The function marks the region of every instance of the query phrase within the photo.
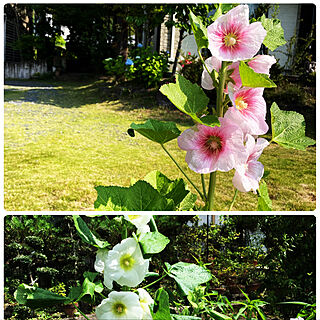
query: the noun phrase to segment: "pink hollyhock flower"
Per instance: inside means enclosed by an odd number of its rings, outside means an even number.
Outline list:
[[[270,68],[275,62],[276,64],[276,60],[273,56],[265,55],[258,55],[248,62],[248,64],[255,72],[259,73],[263,73],[269,75]],[[235,82],[235,87],[240,88],[242,85],[242,83],[239,71],[239,62],[234,62],[226,68],[229,70],[234,70],[230,76]],[[211,77],[205,68],[204,68],[202,73],[201,84],[202,87],[207,90],[211,90],[214,89],[213,83]],[[216,57],[212,56],[205,60],[205,63],[209,71],[211,72],[214,70],[219,71],[221,67],[221,60],[217,59]],[[226,92],[227,94],[227,89]]]
[[[209,48],[213,56],[214,56],[223,61],[234,61],[250,59],[257,53],[267,33],[260,22],[255,22],[249,25],[249,9],[247,5],[239,5],[232,9],[226,14],[221,16],[212,24],[208,28]]]
[[[257,139],[257,143],[251,135],[246,135],[246,142],[245,146],[247,157],[246,162],[236,167],[235,174],[233,178],[233,184],[235,188],[242,192],[255,191],[259,188],[259,182],[263,175],[264,171],[264,167],[258,160],[263,151],[263,149],[269,145],[269,143],[266,139],[260,138]]]
[[[221,125],[220,127],[211,127],[199,124],[195,127],[185,130],[178,138],[178,144],[180,148],[187,151],[186,157],[185,159],[190,169],[198,173],[208,173],[219,170],[220,171],[229,171],[246,160],[246,155],[243,140],[244,142],[244,136],[242,131],[239,126],[233,123],[229,119],[219,118]]]
[[[244,134],[258,135],[265,134],[268,130],[268,126],[265,120],[266,116],[266,103],[263,97],[263,88],[250,88],[244,87],[240,89],[235,88],[230,82],[228,86],[228,91],[229,97],[234,107],[229,107],[224,117],[230,120],[240,126]]]

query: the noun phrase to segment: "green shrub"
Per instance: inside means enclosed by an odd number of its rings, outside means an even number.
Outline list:
[[[192,55],[189,51],[186,56],[186,54],[182,55],[183,59],[179,60],[179,65],[180,63],[181,68],[179,72],[180,74],[193,83],[198,83],[196,84],[201,85],[201,77],[203,68],[200,60],[196,55]]]
[[[119,55],[116,59],[108,58],[103,60],[104,67],[108,76],[115,76],[118,81],[125,80],[134,81],[149,88],[152,87],[157,87],[164,76],[167,71],[168,73],[168,55],[165,53],[159,53],[155,52],[149,47],[145,48],[140,47],[134,48],[129,52],[128,58],[125,62],[123,57]]]

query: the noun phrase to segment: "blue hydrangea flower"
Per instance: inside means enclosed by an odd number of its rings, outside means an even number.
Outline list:
[[[140,43],[138,43],[137,46],[138,48],[142,48],[144,46]]]
[[[127,59],[125,63],[125,65],[130,66],[134,64],[134,63],[131,59]]]

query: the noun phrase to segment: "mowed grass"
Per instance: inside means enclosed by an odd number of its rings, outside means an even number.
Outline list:
[[[92,210],[96,195],[95,186],[102,185],[129,186],[131,178],[142,179],[149,171],[158,170],[173,179],[183,176],[159,146],[138,134],[133,138],[127,134],[127,130],[132,122],[140,123],[150,118],[175,121],[182,132],[191,125],[187,117],[176,110],[158,106],[155,92],[121,90],[115,94],[104,80],[77,83],[59,82],[46,82],[55,87],[36,86],[30,81],[27,86],[6,86],[5,96],[4,161],[4,206],[7,211],[78,210]],[[316,202],[316,147],[309,147],[306,152],[283,148],[273,144],[264,151],[260,159],[270,173],[266,180],[274,210],[300,211],[315,210]],[[232,184],[233,171],[226,173],[217,173],[216,210],[227,210],[232,200],[234,190]],[[168,143],[167,147],[175,158],[188,173],[192,180],[201,188],[199,175],[189,170],[184,160],[185,152],[179,149],[176,140]],[[257,209],[257,196],[252,193],[240,193],[232,210],[251,211]]]

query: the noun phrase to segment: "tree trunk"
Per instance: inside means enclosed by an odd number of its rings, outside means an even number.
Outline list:
[[[172,75],[175,75],[177,67],[178,60],[180,53],[182,42],[182,41],[184,38],[184,29],[181,28],[179,32],[179,39],[177,49],[175,56],[175,57],[172,70]]]
[[[129,26],[125,18],[121,18],[121,28],[120,53],[124,58],[124,60],[127,60],[128,56],[128,42]]]

